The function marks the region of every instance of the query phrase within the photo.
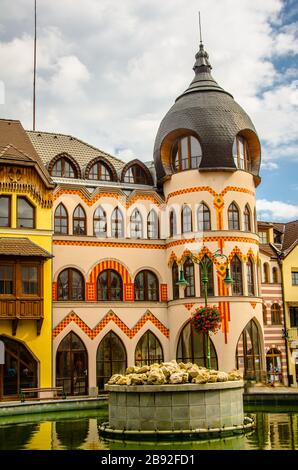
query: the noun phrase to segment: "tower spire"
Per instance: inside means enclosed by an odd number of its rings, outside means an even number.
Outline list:
[[[198,73],[209,72],[212,68],[212,67],[209,61],[209,56],[207,52],[205,51],[202,39],[202,38],[201,15],[199,10],[199,25],[200,41],[199,50],[195,56],[196,60],[193,69],[195,72],[197,76]]]

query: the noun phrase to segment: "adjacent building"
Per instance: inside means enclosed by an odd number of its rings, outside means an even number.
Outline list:
[[[5,349],[5,361],[0,366],[0,399],[16,399],[22,387],[50,387],[52,383],[52,312],[51,291],[52,271],[51,267],[52,251],[52,220],[53,184],[48,172],[40,159],[29,138],[19,121],[0,120],[0,337],[1,347]]]
[[[283,291],[280,256],[280,252],[282,245],[282,240],[283,224],[258,221],[258,231],[260,239],[260,266],[261,294],[263,302],[263,313],[264,337],[266,360],[267,382],[276,384],[281,383],[288,385],[287,348],[285,337],[285,324],[283,300]]]
[[[288,358],[289,382],[293,386],[298,386],[298,221],[295,221],[284,224],[283,231],[281,261],[283,282],[284,296],[285,326],[286,340],[287,338]]]

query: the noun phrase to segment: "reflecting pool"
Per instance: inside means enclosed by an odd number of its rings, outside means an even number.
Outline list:
[[[163,442],[159,441],[145,442],[128,441],[124,442],[104,440],[97,431],[100,423],[107,420],[107,408],[96,410],[90,410],[41,414],[0,418],[0,450],[62,450],[73,449],[96,450],[122,450],[126,449],[163,450],[268,450],[298,450],[298,407],[292,408],[290,412],[281,407],[261,408],[254,407],[245,409],[247,415],[254,416],[257,426],[255,430],[246,435],[222,439],[205,441],[177,441]]]

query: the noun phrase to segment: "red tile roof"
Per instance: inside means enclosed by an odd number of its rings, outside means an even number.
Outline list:
[[[48,172],[36,151],[22,125],[19,121],[16,120],[0,119],[0,160],[2,161],[12,160],[20,162],[34,162],[38,167],[47,185],[53,186],[53,183]]]
[[[27,238],[14,238],[10,237],[8,238],[0,238],[0,256],[24,256],[33,257],[51,258],[54,256],[39,246],[37,245]]]

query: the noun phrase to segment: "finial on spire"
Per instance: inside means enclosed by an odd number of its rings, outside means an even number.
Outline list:
[[[200,10],[199,13],[199,25],[200,39],[200,44],[202,44],[202,34],[201,23],[201,19]]]
[[[204,46],[202,40],[201,16],[200,11],[199,10],[199,23],[200,43],[199,50],[195,57],[196,59],[193,69],[194,70],[196,75],[199,73],[208,72],[212,69],[212,67],[209,61],[209,57],[207,52],[204,50]]]

